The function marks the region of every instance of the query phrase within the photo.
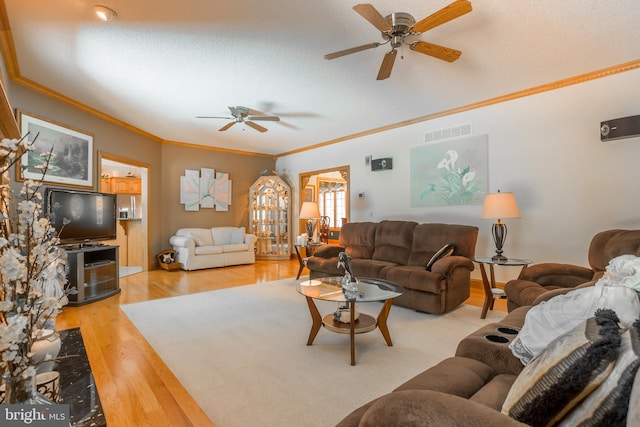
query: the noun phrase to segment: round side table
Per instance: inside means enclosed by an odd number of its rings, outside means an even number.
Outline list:
[[[489,309],[493,310],[494,300],[497,299],[506,299],[506,295],[503,289],[496,287],[494,268],[494,265],[503,266],[522,266],[522,270],[534,262],[530,260],[526,259],[506,258],[508,259],[494,259],[491,257],[477,257],[472,260],[479,264],[482,277],[485,299],[481,314],[481,319],[485,319],[487,313]],[[490,281],[486,272],[485,265],[489,265],[490,273]]]

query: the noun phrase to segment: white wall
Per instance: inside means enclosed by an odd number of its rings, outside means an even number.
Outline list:
[[[509,232],[504,249],[506,256],[531,259],[537,263],[548,261],[572,263],[587,266],[587,249],[592,236],[599,231],[614,228],[640,228],[640,137],[604,143],[599,138],[600,121],[640,114],[640,70],[635,70],[540,94],[420,123],[280,158],[277,162],[277,170],[294,188],[294,207],[299,205],[298,173],[346,165],[351,167],[351,221],[377,221],[383,219],[408,219],[420,222],[444,222],[477,225],[480,229],[476,255],[493,255],[494,247],[490,232],[492,221],[480,219],[481,206],[411,208],[410,203],[410,149],[424,144],[424,133],[466,123],[472,123],[474,135],[487,134],[489,139],[489,190],[494,193],[498,189],[514,192],[523,218],[506,220]],[[371,172],[364,159],[369,154],[374,158],[393,157],[393,171]],[[506,281],[518,271],[498,268],[496,272],[499,281]],[[358,199],[357,192],[365,192],[365,199]],[[477,268],[474,277],[480,277]]]

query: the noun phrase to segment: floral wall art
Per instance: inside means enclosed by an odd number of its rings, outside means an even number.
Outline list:
[[[185,175],[180,177],[180,203],[184,205],[186,211],[199,211],[200,208],[207,208],[214,209],[218,211],[227,211],[231,202],[231,196],[232,184],[228,173],[217,172],[213,169],[209,168],[202,168],[199,170],[185,170]]]
[[[203,208],[214,208],[215,204],[215,170],[207,168],[201,168],[199,189],[200,189],[199,199],[200,201],[200,206]]]
[[[216,175],[215,184],[215,206],[216,210],[221,211],[227,211],[230,203],[230,188],[229,173],[222,173],[218,172]]]
[[[200,206],[199,201],[200,194],[199,187],[200,179],[198,170],[185,170],[185,179],[180,181],[183,186],[181,189],[181,201],[184,203],[186,211],[198,211]]]
[[[410,180],[411,207],[466,205],[481,205],[484,197],[488,190],[488,169],[487,165],[488,151],[488,135],[480,135],[421,146],[411,149]]]

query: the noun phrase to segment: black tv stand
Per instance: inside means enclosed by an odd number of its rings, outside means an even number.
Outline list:
[[[72,294],[68,297],[70,306],[78,306],[103,299],[119,293],[119,246],[90,244],[92,245],[84,245],[66,248],[69,270],[68,274],[69,286],[77,288],[77,294]]]

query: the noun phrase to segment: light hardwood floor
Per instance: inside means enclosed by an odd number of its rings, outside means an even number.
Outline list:
[[[120,309],[120,305],[231,287],[248,285],[295,277],[298,270],[298,261],[294,259],[290,261],[258,261],[253,265],[203,270],[191,272],[158,270],[140,273],[121,279],[120,284],[122,291],[119,295],[80,307],[66,307],[58,317],[56,325],[58,330],[80,327],[108,425],[117,427],[126,426],[193,426],[202,427],[214,425],[203,412],[152,348]],[[480,283],[474,282],[467,303],[480,307],[485,299]],[[496,301],[495,310],[506,311],[504,300]]]

